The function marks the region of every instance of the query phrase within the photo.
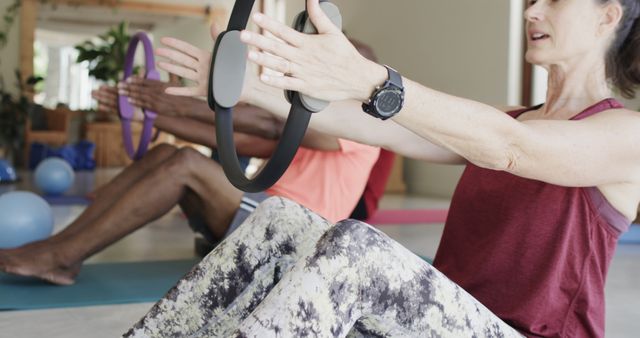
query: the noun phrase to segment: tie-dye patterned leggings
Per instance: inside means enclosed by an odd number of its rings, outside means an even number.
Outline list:
[[[377,230],[361,222],[348,220],[333,225],[307,209],[285,199],[275,197],[264,201],[246,221],[190,272],[124,336],[131,337],[515,337],[522,337],[467,293],[421,259]]]

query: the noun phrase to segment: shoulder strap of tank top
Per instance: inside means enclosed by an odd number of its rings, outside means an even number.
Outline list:
[[[589,107],[583,111],[571,118],[571,120],[578,120],[586,118],[606,110],[624,108],[624,105],[615,99],[613,98],[609,98],[601,101]]]
[[[617,100],[613,98],[607,98],[587,108],[583,111],[574,116],[571,120],[577,120],[585,118],[606,110],[611,109],[615,109],[624,108],[624,105]],[[543,104],[540,104],[535,106],[516,110],[507,112],[510,116],[517,119],[521,115],[529,111],[534,110],[541,108]]]
[[[540,104],[535,106],[511,111],[507,111],[506,113],[515,119],[516,119],[522,114],[529,111],[538,109],[543,106]]]

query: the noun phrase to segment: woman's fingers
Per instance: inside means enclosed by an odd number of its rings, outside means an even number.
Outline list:
[[[192,58],[199,59],[202,53],[200,49],[188,43],[181,40],[169,37],[164,37],[160,40],[163,45],[182,52],[187,55],[191,56]]]
[[[265,53],[254,51],[250,51],[248,55],[249,60],[259,65],[280,73],[282,73],[288,76],[293,76],[297,73],[298,69],[298,65],[291,62],[283,58],[273,55]]]
[[[283,42],[276,39],[245,30],[241,34],[241,41],[262,51],[270,53],[281,57],[290,60],[296,57],[297,53],[295,48]]]
[[[285,90],[302,91],[304,83],[302,80],[293,77],[272,75],[262,74],[259,79],[266,84],[277,88]]]
[[[210,34],[213,41],[216,41],[220,33],[222,32],[214,22],[210,26]]]
[[[165,89],[165,93],[170,95],[183,96],[201,96],[206,94],[206,92],[203,93],[200,87],[169,87]]]
[[[324,12],[321,8],[318,0],[307,0],[307,10],[309,18],[316,28],[319,34],[334,33],[341,33],[341,29],[336,26]]]
[[[299,32],[294,29],[267,16],[261,13],[255,13],[253,16],[253,21],[261,28],[269,32],[278,38],[287,43],[291,45],[299,47],[304,43],[305,34]]]
[[[172,64],[168,62],[160,61],[157,66],[161,69],[187,79],[196,81],[199,80],[199,74],[192,69],[186,68],[178,65]]]
[[[199,59],[192,56],[184,53],[178,50],[165,48],[157,48],[156,51],[156,55],[166,58],[174,63],[179,64],[192,69],[197,70],[199,66]]]

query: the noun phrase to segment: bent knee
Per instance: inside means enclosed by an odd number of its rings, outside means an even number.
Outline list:
[[[182,162],[187,164],[191,164],[201,162],[205,160],[208,161],[210,159],[198,151],[193,148],[189,147],[184,147],[179,149],[175,156]]]
[[[202,163],[210,160],[202,154],[194,149],[189,147],[185,147],[177,150],[166,163],[165,169],[169,172],[173,174],[187,174],[188,171],[199,170],[204,170]]]
[[[178,148],[172,145],[166,143],[162,143],[160,144],[155,146],[151,148],[147,154],[147,156],[152,155],[162,157],[167,157],[171,156],[177,152]]]
[[[283,197],[275,196],[266,199],[260,203],[247,220],[253,228],[260,227],[264,228],[267,234],[272,231],[288,234],[292,236],[297,236],[305,232],[312,234],[317,234],[317,238],[332,225],[329,222],[309,209],[295,202]]]
[[[273,221],[280,220],[286,220],[292,218],[297,218],[296,215],[307,214],[302,209],[307,209],[297,203],[286,198],[278,196],[272,196],[261,202],[252,213],[252,216]]]
[[[339,255],[343,255],[357,260],[361,255],[366,253],[374,246],[388,242],[388,237],[379,231],[367,224],[356,220],[348,219],[339,222],[325,233],[317,245],[317,254],[326,256]]]
[[[297,203],[284,197],[276,196],[271,196],[260,203],[256,209],[256,212],[261,212],[279,210],[285,210],[289,208],[297,208],[302,207]]]
[[[382,233],[366,223],[358,220],[351,219],[347,219],[339,222],[331,229],[327,233],[330,237],[337,241],[348,239],[352,243],[368,243],[371,239],[383,236]]]

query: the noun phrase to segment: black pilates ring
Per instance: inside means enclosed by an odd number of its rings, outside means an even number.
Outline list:
[[[307,129],[312,113],[322,110],[329,103],[304,96],[296,92],[287,91],[285,95],[291,104],[291,109],[279,142],[271,158],[260,172],[251,179],[247,178],[240,166],[233,138],[233,108],[238,103],[243,83],[246,65],[247,46],[239,40],[240,32],[246,28],[255,0],[236,0],[227,29],[218,36],[214,49],[209,77],[208,99],[208,105],[215,113],[216,134],[218,150],[222,167],[229,181],[237,188],[246,192],[258,192],[266,190],[279,180],[286,170],[294,157]],[[306,17],[306,11],[299,15],[296,26],[297,30],[311,33],[315,30]],[[341,26],[341,18],[335,6],[326,1],[321,0],[325,13],[327,5],[333,16],[329,15],[336,25]]]

